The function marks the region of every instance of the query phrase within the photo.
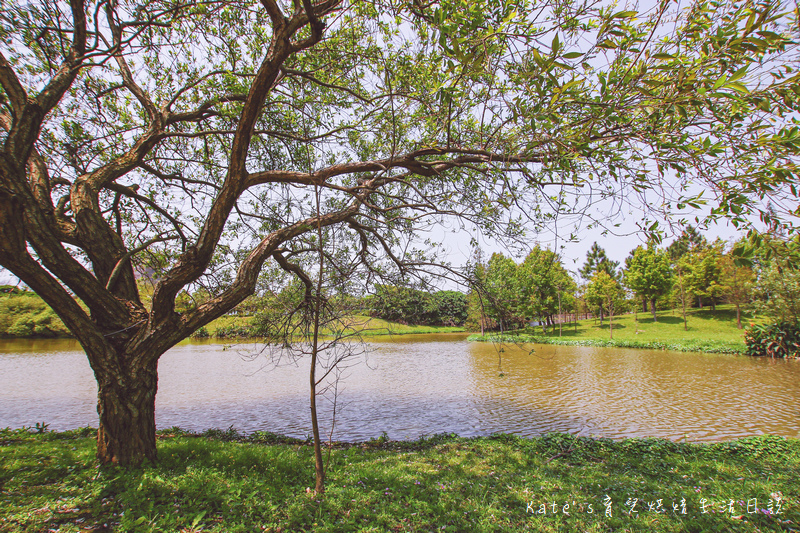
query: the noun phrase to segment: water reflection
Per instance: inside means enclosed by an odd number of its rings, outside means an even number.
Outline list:
[[[466,342],[463,335],[415,335],[371,340],[367,356],[345,371],[338,392],[335,439],[362,440],[386,434],[395,439],[416,438],[422,434],[454,432],[467,436],[503,431],[528,436],[554,431],[611,437],[644,436],[713,440],[765,433],[800,437],[800,362],[658,351],[547,346],[519,347]],[[205,341],[180,344],[161,358],[156,420],[159,427],[179,426],[193,430],[234,427],[247,432],[266,430],[298,437],[308,436],[307,360],[282,360],[279,366],[256,343],[230,347]],[[95,385],[87,361],[74,341],[0,341],[0,427],[30,425],[44,421],[56,430],[96,424]]]

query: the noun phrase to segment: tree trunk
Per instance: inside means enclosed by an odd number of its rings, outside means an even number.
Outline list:
[[[682,313],[684,324],[684,330],[688,332],[688,327],[686,313],[686,298],[685,291],[683,285],[681,285],[681,297],[682,309]]]
[[[656,309],[656,299],[654,298],[652,299],[651,300],[651,309],[653,317],[654,322],[657,322]]]
[[[646,298],[644,296],[643,299],[643,312],[646,313],[648,312],[648,302]]]
[[[115,375],[102,376],[96,371],[98,383],[98,402],[99,426],[97,438],[97,457],[101,464],[139,465],[145,460],[153,462],[156,460],[155,413],[155,400],[157,389],[157,359],[146,367]]]
[[[742,329],[741,319],[740,306],[738,302],[736,304],[737,328]]]

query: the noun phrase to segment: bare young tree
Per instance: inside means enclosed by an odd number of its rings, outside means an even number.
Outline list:
[[[414,233],[452,216],[494,237],[520,237],[525,225],[546,222],[551,210],[577,211],[603,198],[676,212],[706,200],[713,203],[715,216],[731,216],[743,223],[764,197],[794,210],[798,134],[789,122],[797,109],[797,76],[788,66],[797,60],[797,13],[779,1],[710,5],[700,0],[685,8],[667,1],[648,11],[610,10],[601,2],[350,2],[339,0],[154,0],[144,3],[121,0],[6,0],[0,13],[0,264],[34,290],[50,305],[83,346],[98,383],[98,457],[102,463],[136,464],[156,458],[154,411],[159,357],[181,340],[252,295],[264,264],[294,272],[292,258],[316,253],[298,245],[303,236],[337,226],[350,236],[336,253],[360,258],[376,272],[404,272],[409,263],[433,263]],[[181,313],[175,307],[179,293],[203,287],[210,297]],[[155,281],[151,302],[142,301],[136,269]],[[706,199],[688,191],[694,178],[712,193]],[[314,187],[321,191],[321,211],[314,210]],[[551,203],[550,186],[559,189],[557,206]],[[656,232],[652,219],[642,225]]]

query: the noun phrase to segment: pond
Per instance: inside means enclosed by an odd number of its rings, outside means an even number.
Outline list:
[[[767,433],[800,438],[800,362],[731,356],[631,349],[548,346],[502,346],[467,342],[464,334],[447,335],[416,335],[373,338],[348,359],[336,387],[329,387],[322,404],[326,439],[332,415],[332,397],[336,397],[334,440],[357,441],[386,435],[393,439],[413,439],[446,431],[471,436],[503,432],[529,436],[555,431],[615,438],[648,436],[707,441]],[[310,434],[308,407],[308,358],[279,357],[261,344],[226,345],[192,340],[172,348],[160,361],[156,415],[158,428],[177,426],[194,431],[232,427],[247,433],[262,430],[303,438]],[[97,424],[95,383],[87,360],[75,340],[0,340],[0,427],[21,427],[43,422],[58,430]]]

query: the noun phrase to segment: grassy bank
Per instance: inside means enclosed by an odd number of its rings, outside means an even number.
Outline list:
[[[11,338],[44,338],[71,337],[70,333],[55,313],[40,297],[33,292],[10,288],[8,292],[0,292],[0,337]],[[364,336],[463,332],[463,328],[450,327],[409,325],[387,321],[366,316],[355,315],[346,318],[344,322],[353,330],[358,330]],[[235,338],[240,339],[253,337],[251,326],[252,317],[231,315],[218,318],[197,332],[195,336],[225,339]],[[333,334],[333,331],[325,331],[324,334]]]
[[[36,434],[7,430],[0,432],[0,488],[0,531],[125,531],[242,532],[265,531],[554,531],[790,531],[800,529],[800,441],[773,437],[759,437],[714,444],[676,443],[664,440],[594,440],[555,433],[534,440],[505,436],[470,439],[447,436],[412,442],[377,441],[334,448],[328,470],[328,492],[319,496],[306,489],[313,484],[313,449],[304,443],[278,441],[273,436],[260,434],[235,442],[225,442],[238,436],[229,431],[210,434],[215,438],[181,435],[159,439],[159,464],[131,471],[95,466],[94,442],[87,431]],[[611,516],[607,516],[605,502],[611,504]]]
[[[33,338],[45,338],[70,337],[70,333],[55,313],[38,295],[29,291],[24,291],[8,286],[0,286],[0,329],[0,337]]]
[[[427,334],[463,332],[463,328],[457,327],[410,325],[393,322],[362,315],[355,315],[344,318],[342,328],[347,335],[358,332],[365,337],[384,335]],[[224,316],[210,323],[201,335],[216,338],[248,338],[253,336],[250,327],[251,317],[243,316]],[[333,335],[338,332],[323,327],[322,335]]]
[[[607,318],[601,327],[597,319],[578,321],[577,326],[564,324],[560,337],[558,327],[543,334],[541,328],[530,328],[501,336],[494,334],[469,336],[470,340],[479,341],[502,340],[506,342],[527,342],[587,346],[607,346],[633,348],[668,349],[678,351],[697,351],[711,353],[744,353],[744,330],[737,329],[735,310],[721,305],[715,312],[708,309],[687,311],[688,330],[684,330],[684,322],[680,313],[669,311],[658,312],[655,323],[651,314],[625,315],[613,318],[613,340],[610,339],[609,325]],[[743,319],[743,325],[750,324]]]

